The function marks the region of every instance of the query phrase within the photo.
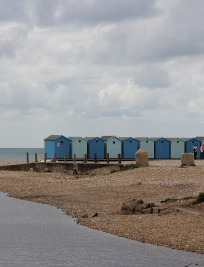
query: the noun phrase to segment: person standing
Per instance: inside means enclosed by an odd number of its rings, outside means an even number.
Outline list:
[[[197,145],[195,144],[193,148],[194,155],[194,159],[196,159],[197,153]]]
[[[203,160],[204,158],[204,144],[202,145],[203,153]]]
[[[201,160],[203,157],[203,145],[201,145],[200,149],[201,155]]]

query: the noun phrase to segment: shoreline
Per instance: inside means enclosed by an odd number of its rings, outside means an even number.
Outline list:
[[[179,168],[180,160],[155,160],[149,162],[150,166],[106,175],[95,176],[93,175],[70,175],[62,173],[11,172],[9,171],[0,171],[0,190],[7,193],[11,197],[55,206],[76,219],[78,223],[84,226],[131,239],[160,246],[189,251],[204,254],[204,217],[180,211],[183,209],[204,214],[204,203],[194,206],[188,206],[193,201],[184,197],[197,196],[200,192],[204,192],[204,161],[200,160],[195,161],[196,167]],[[159,204],[162,209],[166,208],[165,213],[148,215],[118,215],[122,203],[125,198],[140,198],[147,202],[159,203],[166,198],[180,198],[180,201]],[[93,217],[97,212],[99,216]]]

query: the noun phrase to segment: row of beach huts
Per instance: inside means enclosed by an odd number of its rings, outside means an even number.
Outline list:
[[[136,151],[141,148],[145,150],[148,154],[148,159],[176,159],[181,158],[181,153],[193,153],[193,146],[196,144],[198,148],[197,159],[201,158],[200,157],[200,147],[204,142],[204,137],[186,138],[159,138],[137,137],[134,138],[130,137],[102,136],[103,137],[66,137],[62,135],[51,135],[44,139],[44,148],[48,158],[53,159],[56,152],[56,159],[63,159],[66,153],[68,159],[73,159],[75,154],[76,159],[83,159],[86,153],[88,159],[94,159],[94,154],[96,153],[98,159],[106,159],[109,152],[109,159],[117,159],[119,153],[123,159],[134,159]]]

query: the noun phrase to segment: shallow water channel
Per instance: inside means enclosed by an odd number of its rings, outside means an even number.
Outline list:
[[[66,215],[60,210],[52,206],[29,202],[7,197],[5,193],[0,193],[0,266],[6,267],[49,266],[61,266],[106,267],[113,266],[120,267],[143,267],[165,267],[204,266],[204,255],[201,255],[188,252],[174,250],[167,248],[159,247],[130,240],[87,228],[79,225],[70,217]]]

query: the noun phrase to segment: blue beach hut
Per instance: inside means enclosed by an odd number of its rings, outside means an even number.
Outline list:
[[[135,157],[135,153],[137,152],[138,148],[138,140],[134,139],[136,138],[128,137],[120,137],[120,138],[122,141],[122,158],[125,159],[134,159]]]
[[[193,147],[196,143],[197,147],[197,155],[196,159],[200,159],[200,148],[201,142],[195,138],[182,138],[185,142],[185,153],[193,153]]]
[[[154,158],[157,159],[169,159],[170,157],[170,141],[168,139],[161,137],[163,138],[152,138],[150,139],[154,140]]]
[[[104,157],[107,158],[107,153],[109,153],[109,158],[113,158],[114,159],[118,158],[118,154],[122,155],[121,146],[121,142],[120,138],[119,138],[115,136],[103,136],[100,138],[104,140]]]
[[[67,158],[70,158],[70,140],[64,136],[62,135],[51,135],[45,139],[44,140],[44,145],[45,149],[44,150],[46,154],[47,152],[47,158],[54,158],[54,153],[56,153],[56,157],[57,159],[61,159],[64,158],[64,155],[67,154]]]
[[[138,148],[140,148],[144,150],[148,153],[148,158],[153,159],[154,157],[154,141],[151,139],[147,137],[135,137],[135,139],[139,140],[139,143]]]
[[[71,140],[70,144],[71,158],[74,158],[74,154],[76,154],[76,159],[83,159],[85,154],[87,154],[87,140],[81,137],[67,137]]]
[[[204,143],[204,137],[200,136],[197,137],[196,135],[195,139],[199,140],[202,146]]]
[[[96,152],[97,158],[98,159],[104,159],[104,140],[98,137],[85,137],[84,139],[88,140],[87,141],[87,158],[90,159],[94,159],[94,155]]]

